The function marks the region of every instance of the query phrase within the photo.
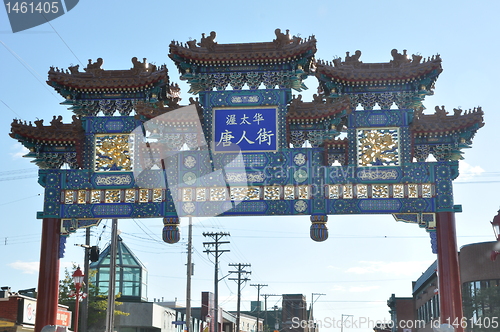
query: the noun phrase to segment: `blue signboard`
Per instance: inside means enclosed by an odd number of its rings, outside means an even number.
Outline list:
[[[278,134],[277,129],[277,107],[250,107],[246,108],[222,108],[214,109],[214,123],[213,144],[215,152],[235,152],[244,151],[248,152],[265,151],[276,151],[278,146],[277,141]]]

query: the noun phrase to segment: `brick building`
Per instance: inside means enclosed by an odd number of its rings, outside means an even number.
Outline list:
[[[12,293],[8,287],[2,287],[2,291],[0,293],[0,332],[33,332],[35,323],[37,302],[35,298],[30,297],[16,293]],[[66,326],[71,326],[71,312],[67,310],[67,307],[60,305],[58,310],[57,319],[57,325]]]

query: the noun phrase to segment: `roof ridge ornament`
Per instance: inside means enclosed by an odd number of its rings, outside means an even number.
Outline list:
[[[398,50],[397,49],[393,49],[391,52],[391,54],[393,58],[394,59],[389,62],[396,66],[401,66],[402,64],[406,64],[411,62],[413,61],[409,59],[407,55],[407,51],[408,50],[404,49],[402,54],[398,52]]]
[[[287,45],[292,44],[296,45],[301,43],[302,39],[301,37],[297,36],[291,36],[289,32],[289,29],[286,29],[286,34],[282,33],[281,29],[277,28],[275,31],[276,39],[273,40],[273,43],[275,43],[277,48],[282,48]]]
[[[85,72],[94,74],[102,72],[103,70],[101,67],[103,63],[103,59],[101,58],[99,58],[95,61],[97,62],[92,63],[92,59],[90,59],[89,58],[88,63],[86,68],[84,68]]]
[[[143,58],[143,62],[140,62],[137,57],[133,57],[131,60],[133,64],[133,66],[130,70],[134,75],[139,74],[143,72],[150,73],[157,71],[157,66],[153,64],[151,64],[147,62],[147,58]]]
[[[217,42],[215,42],[216,34],[216,32],[215,31],[211,31],[209,36],[207,37],[205,37],[205,33],[202,33],[202,37],[200,43],[197,44],[198,46],[206,48],[210,51],[214,51],[217,44]],[[190,49],[192,45],[189,44],[189,41],[188,44],[190,47]],[[196,42],[196,40],[193,41]]]

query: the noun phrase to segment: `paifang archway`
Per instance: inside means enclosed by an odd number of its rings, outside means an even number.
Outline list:
[[[443,107],[436,107],[434,114],[424,114],[422,100],[433,93],[434,83],[442,70],[439,54],[428,59],[392,50],[392,61],[385,63],[365,63],[360,61],[361,51],[329,62],[314,59],[317,44],[314,36],[304,39],[277,31],[272,42],[232,44],[217,44],[214,31],[199,41],[171,42],[169,56],[197,99],[190,98],[190,106],[180,107],[180,87],[170,82],[166,66],[157,67],[133,57],[131,70],[104,70],[102,58],[89,63],[82,73],[76,65],[67,69],[50,68],[48,83],[65,98],[64,102],[74,114],[72,123],[62,123],[62,117],[54,117],[47,127],[40,119],[34,124],[13,120],[11,136],[30,149],[29,155],[40,168],[38,181],[45,189],[44,207],[37,215],[43,222],[36,332],[57,320],[59,256],[63,255],[66,236],[77,229],[94,225],[102,218],[164,218],[163,238],[167,242],[178,242],[179,216],[205,216],[310,215],[312,240],[326,241],[328,215],[357,214],[392,214],[396,220],[418,224],[429,232],[438,261],[441,317],[444,321],[462,317],[462,310],[454,214],[462,209],[453,203],[452,182],[458,175],[458,160],[462,158],[462,149],[470,147],[474,133],[484,125],[481,108],[465,111],[456,108],[451,115]],[[292,95],[292,89],[300,91],[307,88],[302,81],[313,74],[319,81],[318,93],[308,102]],[[429,155],[435,156],[435,162],[426,162]]]

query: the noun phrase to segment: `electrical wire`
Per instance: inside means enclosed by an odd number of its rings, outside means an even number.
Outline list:
[[[58,32],[53,26],[47,18],[41,13],[44,17],[49,25],[58,36],[64,44],[77,60],[83,68],[84,65],[80,60],[69,46]]]
[[[2,100],[0,100],[0,102],[1,102],[10,110],[18,117],[16,118],[20,118],[20,115],[16,112],[10,107]]]
[[[25,61],[11,49],[2,41],[0,39],[0,42],[23,66],[44,88],[48,90],[51,95],[58,100],[58,103],[61,99],[57,97],[48,86],[37,72]]]
[[[6,202],[5,203],[1,203],[0,206],[6,205],[14,203],[28,199],[35,197],[41,196],[41,194],[38,194],[34,195],[23,198],[12,201]]]

